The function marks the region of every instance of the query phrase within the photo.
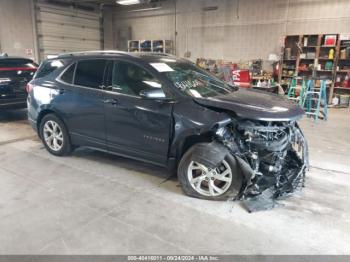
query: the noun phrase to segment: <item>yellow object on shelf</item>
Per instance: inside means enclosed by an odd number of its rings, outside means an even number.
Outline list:
[[[330,59],[334,59],[334,49],[333,48],[329,50],[329,54],[328,58]]]

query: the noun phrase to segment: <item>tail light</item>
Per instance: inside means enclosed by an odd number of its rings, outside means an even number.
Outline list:
[[[33,87],[33,86],[34,85],[29,82],[26,86],[26,91],[28,94],[32,91]]]

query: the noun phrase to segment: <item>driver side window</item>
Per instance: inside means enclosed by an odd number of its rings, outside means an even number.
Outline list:
[[[112,74],[109,80],[110,82],[108,89],[115,92],[128,95],[135,96],[139,96],[140,92],[148,89],[161,88],[160,82],[144,69],[134,64],[126,62],[120,61],[114,61],[111,70]]]

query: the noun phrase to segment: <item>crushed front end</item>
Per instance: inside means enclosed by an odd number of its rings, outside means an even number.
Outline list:
[[[306,169],[308,168],[308,148],[307,143],[298,125],[295,121],[278,122],[273,122],[249,120],[238,120],[233,118],[230,122],[218,127],[216,134],[217,139],[226,146],[230,152],[236,159],[245,178],[245,184],[240,195],[240,199],[252,199],[269,192],[271,199],[275,199],[300,189],[304,186]]]

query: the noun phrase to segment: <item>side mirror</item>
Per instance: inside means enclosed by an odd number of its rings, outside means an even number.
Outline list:
[[[164,92],[161,88],[151,88],[153,89],[142,90],[139,95],[143,98],[147,99],[162,100],[167,100],[166,96]]]

